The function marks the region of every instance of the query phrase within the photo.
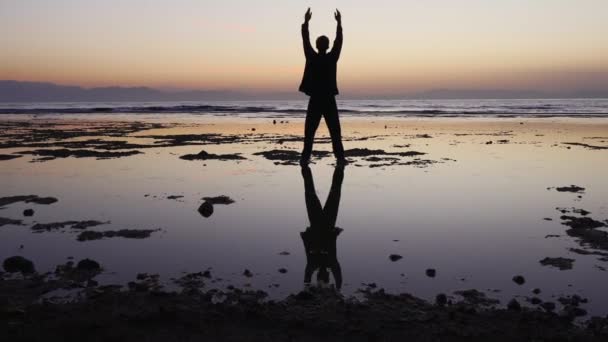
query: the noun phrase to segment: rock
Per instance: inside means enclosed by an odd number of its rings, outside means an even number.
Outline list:
[[[19,158],[23,156],[19,155],[8,155],[0,154],[0,161],[4,161]]]
[[[30,217],[34,215],[34,210],[32,209],[27,209],[23,211],[23,215],[27,217]]]
[[[131,239],[144,239],[150,237],[152,233],[159,230],[132,229],[122,229],[117,231],[105,231],[101,232],[95,231],[85,231],[81,233],[77,236],[77,240],[82,242],[85,241],[99,240],[105,238],[110,238],[119,237]]]
[[[308,291],[302,291],[295,295],[295,299],[299,301],[308,301],[314,298],[313,294]]]
[[[393,254],[392,253],[389,257],[389,259],[393,262],[395,262],[403,258],[401,255]]]
[[[16,220],[8,218],[0,217],[0,227],[1,227],[5,225],[22,225],[22,220]]]
[[[250,270],[246,269],[245,269],[243,273],[244,276],[249,278],[253,276],[252,272]]]
[[[541,293],[541,289],[537,288],[536,288],[531,291],[535,294],[539,294]]]
[[[581,317],[587,315],[587,311],[585,309],[574,306],[568,305],[566,306],[565,306],[563,310],[562,315],[567,317],[570,318]]]
[[[556,187],[555,189],[559,192],[567,192],[580,193],[584,193],[585,189],[585,188],[575,185],[569,185],[571,186]]]
[[[284,268],[281,268],[277,271],[280,273],[284,274],[288,272],[288,270]]]
[[[228,205],[234,203],[235,203],[235,201],[229,197],[224,195],[219,195],[221,196],[209,197],[204,197],[203,200],[212,204],[213,205],[219,204],[222,205]]]
[[[552,302],[545,302],[540,305],[540,307],[541,307],[548,312],[553,312],[555,310],[556,306],[556,304]]]
[[[99,263],[93,260],[89,259],[84,259],[80,261],[79,261],[76,268],[81,271],[97,271],[101,269],[101,267]]]
[[[536,305],[538,305],[542,303],[542,300],[541,299],[537,297],[534,297],[529,300],[531,304]]]
[[[539,261],[541,265],[546,266],[551,266],[557,268],[559,268],[559,270],[569,270],[573,268],[574,259],[564,258],[560,257],[554,258],[552,258],[547,257]]]
[[[55,197],[40,197],[36,195],[19,195],[17,196],[13,196],[0,198],[0,207],[3,207],[7,205],[19,202],[32,203],[44,205],[48,205],[54,203],[58,201]]]
[[[234,160],[247,160],[238,153],[232,154],[226,154],[222,155],[212,154],[203,150],[196,154],[189,154],[178,157],[181,159],[190,161],[197,160],[219,160],[223,161]]]
[[[513,299],[515,298],[511,299],[507,305],[508,310],[515,311],[521,311],[521,306],[519,302],[515,299]]]
[[[427,276],[432,278],[436,276],[436,270],[434,269],[427,269],[425,272]]]
[[[589,229],[599,228],[607,225],[604,223],[593,219],[589,217],[577,217],[564,215],[559,218],[563,220],[562,224],[570,227],[576,230]]]
[[[519,275],[515,276],[512,279],[515,283],[519,285],[523,285],[525,282],[525,278],[523,276]]]
[[[488,306],[492,305],[499,304],[499,300],[487,297],[484,293],[475,289],[456,291],[454,293],[463,297],[467,303],[472,304],[476,306]]]
[[[206,201],[198,208],[198,211],[202,216],[206,218],[210,217],[213,213],[214,212],[213,205],[210,203]]]
[[[290,255],[290,252],[286,251],[283,251],[279,253],[279,255],[284,256]]]
[[[31,229],[38,232],[41,231],[48,231],[62,229],[66,227],[70,227],[72,229],[76,229],[83,230],[88,228],[106,224],[110,222],[104,222],[93,220],[88,220],[86,221],[69,221],[46,223],[38,223],[31,227]]]
[[[435,300],[436,304],[436,305],[443,306],[447,304],[447,297],[445,294],[441,293],[437,295]]]
[[[9,273],[13,273],[20,272],[26,274],[35,273],[35,268],[33,262],[23,257],[19,256],[14,256],[8,258],[4,260],[3,265],[4,270]]]
[[[138,150],[118,151],[120,152],[103,151],[80,149],[63,149],[41,149],[30,151],[18,152],[21,154],[25,154],[43,157],[43,159],[38,159],[38,161],[43,161],[52,160],[58,158],[66,158],[70,157],[79,158],[95,158],[99,160],[118,158],[131,156],[144,153]]]

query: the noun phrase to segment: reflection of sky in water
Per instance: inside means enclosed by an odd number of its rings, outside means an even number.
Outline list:
[[[375,169],[351,165],[346,168],[337,225],[345,230],[338,236],[338,258],[342,268],[345,293],[351,293],[363,283],[374,282],[390,291],[410,292],[429,298],[440,292],[471,288],[502,290],[488,295],[504,298],[520,295],[532,296],[531,288],[542,288],[541,298],[555,301],[550,295],[578,293],[590,298],[592,313],[605,313],[608,300],[603,288],[608,276],[593,265],[608,266],[595,257],[568,253],[568,247],[581,247],[566,235],[556,207],[576,207],[592,211],[591,217],[601,220],[608,219],[608,187],[603,174],[608,166],[607,152],[550,146],[559,141],[583,141],[581,137],[601,135],[601,127],[571,125],[565,128],[542,123],[521,128],[513,120],[508,128],[484,124],[463,126],[438,125],[423,121],[396,122],[403,127],[384,130],[384,122],[368,124],[355,120],[345,123],[346,136],[358,131],[366,135],[429,133],[434,139],[406,139],[402,137],[346,143],[346,148],[360,147],[392,149],[394,144],[413,144],[408,150],[428,152],[428,159],[452,158],[457,160],[422,168],[403,166]],[[2,217],[21,218],[22,209],[33,207],[37,213],[25,223],[76,220],[109,220],[113,223],[98,229],[164,229],[146,240],[113,239],[77,243],[75,233],[31,233],[27,227],[0,227],[0,258],[20,254],[33,260],[40,271],[51,270],[69,256],[78,258],[91,257],[101,262],[108,272],[98,278],[106,282],[133,280],[137,272],[159,273],[167,278],[212,267],[212,274],[238,286],[248,283],[262,290],[277,282],[281,286],[273,292],[280,296],[302,288],[306,258],[300,234],[308,226],[302,177],[297,166],[274,166],[272,162],[249,154],[257,151],[275,148],[274,144],[192,146],[144,150],[145,154],[116,160],[68,159],[31,164],[28,157],[2,163],[0,169],[2,196],[34,194],[59,197],[59,202],[49,206],[14,204],[0,211]],[[251,160],[238,163],[217,161],[191,162],[176,157],[203,149],[213,153],[241,152]],[[328,158],[311,166],[319,199],[324,203],[331,185],[333,159]],[[237,201],[234,205],[216,205],[213,216],[205,219],[196,211],[204,196],[228,195]],[[576,258],[572,271],[541,267],[538,261],[548,256]],[[546,191],[547,187],[574,184],[588,188],[579,202],[575,194]],[[523,129],[514,136],[453,136],[467,131],[467,127],[482,132]],[[299,134],[300,126],[263,126],[259,121],[258,132],[273,131]],[[526,284],[517,287],[510,279],[517,274],[525,275]],[[510,139],[510,145],[485,145],[487,140]],[[426,268],[438,269],[434,280],[424,275]],[[393,252],[404,257],[394,264],[387,259]],[[180,201],[168,200],[167,195],[184,195]],[[252,270],[254,278],[243,277],[244,269]],[[203,128],[210,131],[224,130],[221,125]],[[558,234],[564,237],[545,239],[546,234]],[[286,268],[289,273],[279,274],[278,268]],[[282,250],[292,253],[287,256],[278,255]],[[534,140],[539,144],[517,144]],[[330,144],[316,145],[327,150]]]

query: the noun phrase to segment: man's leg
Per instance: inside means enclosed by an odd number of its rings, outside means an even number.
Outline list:
[[[342,185],[344,177],[344,165],[337,165],[334,170],[331,187],[323,209],[323,213],[329,228],[335,228],[338,212],[340,201]]]
[[[321,113],[317,98],[311,97],[309,101],[305,123],[305,129],[304,146],[301,157],[301,163],[307,163],[311,156],[315,134],[320,122],[322,113]]]
[[[303,166],[301,169],[302,176],[304,180],[305,192],[305,200],[307,212],[309,219],[311,227],[317,228],[323,225],[323,209],[321,205],[320,201],[316,193],[314,182],[311,170],[308,166]]]
[[[341,129],[339,119],[337,104],[334,96],[331,96],[324,101],[324,114],[326,123],[331,137],[334,154],[337,160],[341,162],[345,160],[343,144],[342,145]]]

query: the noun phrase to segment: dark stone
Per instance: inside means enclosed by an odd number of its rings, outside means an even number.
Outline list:
[[[18,152],[21,154],[26,154],[44,157],[41,161],[51,160],[57,158],[66,158],[70,157],[81,158],[95,158],[99,160],[126,157],[143,153],[141,151],[135,150],[114,152],[108,151],[100,151],[80,149],[73,150],[63,148],[65,149],[41,149],[30,151]]]
[[[198,211],[202,216],[206,218],[211,216],[212,215],[214,211],[213,206],[212,204],[206,201],[199,207]]]
[[[296,300],[301,301],[308,301],[314,298],[313,294],[308,291],[302,291],[295,295]]]
[[[84,271],[96,271],[101,269],[101,267],[99,263],[93,260],[89,259],[84,259],[80,261],[79,261],[76,268],[79,270]]]
[[[534,305],[538,305],[542,303],[542,300],[541,299],[537,297],[534,297],[530,299],[530,303]]]
[[[562,215],[564,216],[559,217],[563,220],[562,224],[570,227],[577,230],[580,229],[591,229],[598,228],[606,226],[604,223],[593,219],[589,217],[578,217]]]
[[[32,230],[37,231],[44,231],[44,230],[48,231],[60,229],[67,227],[74,229],[84,230],[85,229],[109,223],[110,222],[103,222],[92,220],[85,221],[66,221],[62,222],[42,223],[38,223],[31,227]]]
[[[389,259],[393,262],[395,262],[403,258],[401,255],[393,254],[392,253],[389,257]]]
[[[436,270],[434,269],[427,269],[425,272],[427,276],[432,278],[436,276]]]
[[[521,311],[521,306],[519,302],[515,299],[511,299],[507,305],[508,310],[517,311]]]
[[[35,269],[33,262],[23,257],[19,256],[14,256],[8,258],[4,260],[3,265],[4,270],[9,273],[13,273],[20,272],[25,274],[34,273]]]
[[[539,294],[541,293],[541,289],[537,288],[536,288],[531,291],[535,294]]]
[[[203,150],[196,154],[189,154],[181,156],[180,155],[180,159],[192,161],[193,160],[219,160],[223,161],[234,160],[245,160],[247,159],[236,153],[234,154],[223,154],[225,155],[212,154]]]
[[[21,155],[10,155],[0,154],[0,161],[3,161],[10,160],[22,157]]]
[[[280,273],[284,274],[288,272],[288,270],[284,268],[281,268],[277,271]]]
[[[515,276],[512,279],[515,283],[519,285],[523,285],[525,282],[525,278],[523,276],[519,275]]]
[[[557,268],[559,268],[559,270],[569,270],[573,268],[574,259],[564,258],[560,257],[554,258],[552,258],[547,257],[539,261],[541,265],[546,266],[551,266]]]
[[[235,201],[229,197],[224,195],[219,195],[221,196],[209,197],[204,197],[203,200],[212,204],[213,205],[219,204],[224,205],[228,205],[234,203],[235,203]]]
[[[27,209],[23,211],[23,215],[27,217],[30,217],[34,215],[34,210],[32,209]]]
[[[445,294],[441,293],[436,296],[436,300],[435,301],[437,305],[442,306],[446,305],[447,303],[447,297]]]
[[[15,196],[4,197],[0,198],[0,207],[3,207],[7,205],[19,202],[32,203],[44,205],[48,205],[54,203],[58,201],[55,197],[40,197],[36,195],[19,195]]]
[[[22,225],[22,220],[16,220],[8,218],[0,217],[0,227],[1,227],[5,225]]]
[[[156,230],[123,229],[116,231],[105,231],[101,232],[95,231],[85,231],[79,234],[77,238],[78,241],[86,241],[99,240],[104,238],[108,238],[119,237],[131,239],[142,239],[150,237],[153,232],[158,231]]]
[[[250,270],[246,269],[245,269],[243,273],[244,276],[249,278],[253,276],[252,272]]]
[[[567,192],[580,193],[584,193],[585,189],[585,188],[575,185],[569,185],[571,186],[556,187],[556,190],[559,192]]]
[[[556,304],[552,302],[545,302],[540,305],[544,310],[545,310],[549,312],[553,312],[556,308]]]

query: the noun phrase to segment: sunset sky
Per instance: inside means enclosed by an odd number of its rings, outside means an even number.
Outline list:
[[[524,89],[548,91],[608,88],[608,0],[341,0],[220,0],[1,0],[0,5],[0,79],[42,81],[85,86],[103,86],[114,85],[188,89],[234,89],[258,91],[291,91],[297,89],[304,63],[299,30],[307,6],[312,7],[311,38],[325,33],[333,40],[336,26],[331,12],[337,7],[342,10],[345,40],[339,71],[339,82],[342,93],[363,94],[407,93],[441,88],[464,89]]]

